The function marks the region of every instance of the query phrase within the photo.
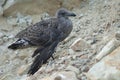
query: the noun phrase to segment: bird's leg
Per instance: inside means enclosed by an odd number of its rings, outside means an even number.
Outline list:
[[[52,58],[54,62],[55,60],[54,61],[55,57],[54,59],[53,54],[56,50],[56,47],[59,41],[57,41],[53,43],[50,47],[51,51],[48,53],[51,54],[51,58]]]
[[[47,62],[47,66],[49,65],[53,65],[51,64],[55,63],[55,59],[52,55],[51,57],[52,59],[51,60]]]

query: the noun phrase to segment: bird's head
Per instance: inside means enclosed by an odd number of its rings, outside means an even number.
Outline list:
[[[62,8],[58,10],[56,14],[58,18],[65,17],[66,18],[71,17],[75,17],[76,15],[76,14],[72,12],[67,10],[68,9]]]

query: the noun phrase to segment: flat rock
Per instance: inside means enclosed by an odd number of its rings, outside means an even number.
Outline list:
[[[70,47],[73,51],[82,51],[88,48],[90,48],[90,44],[89,44],[84,40],[80,38],[76,40]]]
[[[72,71],[78,74],[79,74],[79,69],[73,66],[70,66],[70,65],[65,69],[71,71]]]
[[[114,38],[109,41],[102,49],[100,52],[100,53],[97,54],[95,58],[96,60],[100,60],[101,59],[110,53],[114,50],[119,46],[120,46],[120,33],[116,33]]]
[[[21,75],[26,74],[28,70],[30,65],[22,65],[17,71],[18,74]]]
[[[100,62],[97,63],[88,71],[87,76],[90,80],[120,80],[120,53],[119,55],[120,51],[120,47],[119,47],[107,56],[103,58]]]
[[[64,71],[60,71],[62,72],[57,72],[52,75],[53,76],[42,78],[44,79],[37,79],[40,80],[78,80],[75,73],[70,71],[66,72]]]

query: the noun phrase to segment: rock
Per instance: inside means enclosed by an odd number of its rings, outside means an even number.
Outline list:
[[[89,67],[85,65],[85,67],[84,65],[81,69],[82,72],[88,72],[89,68]]]
[[[1,39],[4,35],[1,31],[0,33],[0,37]]]
[[[46,20],[50,18],[50,15],[48,13],[44,13],[40,16],[42,16],[41,19],[42,20]]]
[[[85,74],[86,73],[82,73],[77,76],[79,79],[80,80],[88,80]]]
[[[69,54],[74,54],[74,52],[70,47],[69,52]]]
[[[63,71],[63,72],[56,73],[52,75],[53,79],[56,80],[57,80],[58,77],[60,80],[79,80],[76,78],[76,74],[75,73],[70,71],[66,72]],[[60,79],[60,77],[61,77],[61,78]]]
[[[13,16],[11,16],[7,18],[7,23],[13,26],[16,26],[17,24],[17,19],[12,17]]]
[[[97,54],[95,58],[97,60],[103,59],[102,58],[110,53],[119,46],[120,46],[120,39],[119,41],[120,36],[119,38],[120,34],[118,33],[116,33],[115,37],[110,41],[106,44],[100,52],[100,53]]]
[[[60,6],[70,9],[72,9],[80,5],[79,2],[80,4],[80,0],[75,0],[77,1],[72,0],[68,1],[70,0],[61,0],[62,5]]]
[[[4,76],[0,78],[2,80],[13,80],[13,77],[15,77],[11,74],[8,74],[4,75]]]
[[[29,80],[29,77],[26,76],[28,75],[19,76],[22,77],[18,80]]]
[[[55,80],[59,80],[63,79],[59,76],[54,79]]]
[[[4,42],[8,41],[8,36],[1,32],[0,35],[0,45],[4,44]]]
[[[17,25],[20,26],[24,26],[22,27],[29,25],[33,24],[32,23],[32,19],[30,15],[26,16],[24,16],[20,13],[17,13]]]
[[[3,9],[0,5],[0,16],[3,15]]]
[[[4,42],[1,38],[0,40],[0,44],[1,46]]]
[[[79,69],[73,66],[70,66],[70,65],[64,70],[72,71],[76,73],[77,74],[79,74]]]
[[[8,36],[9,39],[13,39],[14,38],[14,34],[13,36],[12,34]]]
[[[48,63],[47,68],[44,68],[46,73],[48,73],[52,72],[55,68],[54,64],[53,62],[51,66],[51,64],[49,65]]]
[[[14,18],[11,16],[7,18],[7,23],[13,26],[21,26],[26,27],[24,26],[31,25],[32,24],[32,20],[31,16],[27,15],[29,16],[23,16],[22,14],[18,13],[17,14],[16,18]]]
[[[8,0],[4,2],[3,9],[6,10],[7,9],[16,3],[16,1],[14,0]]]
[[[47,65],[48,63],[44,65],[40,68],[38,72],[35,73],[32,77],[34,76],[34,78],[30,78],[29,80],[59,80],[63,78],[60,76],[67,76],[65,75],[60,72],[64,72],[60,70],[63,70],[68,73],[66,74],[71,76],[66,78],[70,80],[74,78],[70,78],[75,75],[75,79],[73,80],[76,80],[76,76],[80,75],[79,79],[77,80],[88,80],[85,75],[84,75],[94,63],[93,58],[95,57],[96,53],[100,52],[104,45],[113,38],[113,34],[118,31],[120,31],[120,20],[119,16],[120,16],[119,12],[120,0],[0,0],[0,5],[3,10],[1,10],[3,15],[3,16],[0,17],[0,33],[3,33],[3,35],[0,34],[0,43],[3,45],[0,45],[0,80],[28,80],[26,77],[22,77],[23,75],[27,73],[27,65],[32,62],[33,62],[33,58],[31,56],[34,51],[34,50],[30,48],[17,50],[15,51],[7,49],[7,46],[11,44],[13,42],[17,40],[12,37],[16,34],[20,31],[27,27],[26,25],[29,25],[29,21],[31,24],[31,19],[33,20],[33,24],[41,20],[41,15],[43,19],[45,19],[49,18],[48,14],[52,17],[57,9],[61,7],[66,7],[72,10],[77,16],[74,18],[70,17],[73,22],[73,30],[71,34],[59,45],[58,45],[56,53],[54,56],[55,58],[55,63],[52,63],[56,66],[52,67],[51,65]],[[75,52],[70,48],[69,47],[75,40],[81,38],[82,38],[85,43],[86,44],[91,45],[89,46],[93,48],[87,48],[81,45],[80,46],[82,47],[77,47],[79,51],[79,49],[83,51],[80,52]],[[108,68],[102,69],[105,71],[100,72],[102,66],[100,66],[100,67],[96,69],[96,71],[100,71],[94,75],[99,75],[104,74],[101,72],[104,72],[109,69],[111,73],[112,69],[107,67]],[[6,5],[11,4],[10,1],[16,2],[18,2],[13,5],[9,6],[5,8]],[[10,20],[9,19],[10,24],[6,24],[8,23],[6,21],[9,16],[12,16]],[[112,74],[111,77],[112,80],[116,80],[117,79],[113,79],[115,74]],[[74,8],[73,7],[77,5],[80,5],[80,7]],[[79,70],[79,74],[76,69],[73,68],[78,68]],[[115,62],[113,58],[114,63],[111,63],[114,65],[117,61]],[[55,73],[54,77],[50,76]],[[7,74],[13,75],[11,76],[7,76]],[[72,75],[68,74],[70,73],[74,73]],[[28,18],[27,15],[31,15]],[[5,38],[4,35],[8,35]],[[103,77],[104,79],[104,75],[99,77]],[[118,76],[119,77],[120,76],[116,74],[116,76]],[[110,25],[106,24],[110,23]],[[84,50],[80,49],[80,48],[84,48],[82,49]],[[119,33],[118,35],[115,36],[119,36]],[[119,38],[116,39],[119,40]],[[50,60],[47,61],[50,62]],[[62,45],[61,47],[59,46]],[[94,52],[92,51],[95,50]],[[18,51],[17,53],[15,52]],[[45,79],[40,79],[43,78]]]
[[[4,6],[5,0],[0,0],[0,16],[3,15],[3,6],[2,8],[3,4]]]
[[[23,1],[21,0],[0,0],[0,15],[2,15],[4,11],[5,11],[9,8],[16,3],[21,2]]]
[[[60,2],[55,0],[50,1],[48,0],[35,0],[37,1],[31,0],[8,0],[6,4],[4,6],[5,12],[4,10],[4,15],[7,16],[11,16],[9,15],[13,16],[17,14],[17,12],[21,12],[21,13],[26,14],[29,15],[27,14],[31,15],[40,14],[44,12],[48,12],[52,14],[60,7]]]
[[[5,2],[5,0],[0,0],[0,6],[2,6]]]
[[[21,75],[26,74],[28,70],[30,65],[23,65],[17,70],[17,74]]]
[[[1,46],[4,42],[4,40],[2,39],[4,36],[4,34],[2,33],[0,33],[0,44]]]
[[[88,71],[87,76],[90,80],[120,80],[120,75],[119,77],[120,73],[120,53],[119,55],[120,51],[120,47],[119,47],[111,53],[105,57],[99,62],[97,63]]]
[[[57,72],[52,75],[53,76],[42,78],[44,79],[37,79],[40,80],[78,80],[75,73],[70,71],[67,72],[63,71],[61,72]]]
[[[88,48],[90,48],[90,44],[89,44],[84,40],[80,38],[76,40],[70,47],[73,51],[82,51]]]
[[[72,0],[68,1],[70,0],[56,0],[58,1],[54,0],[51,1],[47,0],[35,0],[37,1],[31,0],[7,0],[3,7],[5,11],[4,10],[4,15],[8,16],[12,15],[13,17],[16,13],[17,15],[17,12],[21,12],[21,13],[29,15],[27,14],[31,15],[38,14],[40,14],[44,12],[49,12],[50,14],[54,14],[57,9],[61,7],[68,8],[68,9],[72,9],[80,5],[80,0],[75,0],[77,1]]]
[[[87,80],[87,79],[84,75],[83,77],[82,75],[81,80]]]

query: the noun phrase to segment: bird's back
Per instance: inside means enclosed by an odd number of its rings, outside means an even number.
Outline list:
[[[49,40],[49,39],[52,33],[53,34],[54,34],[54,30],[52,29],[55,29],[58,25],[58,20],[56,18],[52,18],[47,20],[43,21],[45,20],[39,22],[35,24],[30,26],[17,34],[16,37],[17,38],[21,38],[26,39],[30,41],[34,44],[37,45],[35,44],[39,44],[39,45],[44,43]]]

